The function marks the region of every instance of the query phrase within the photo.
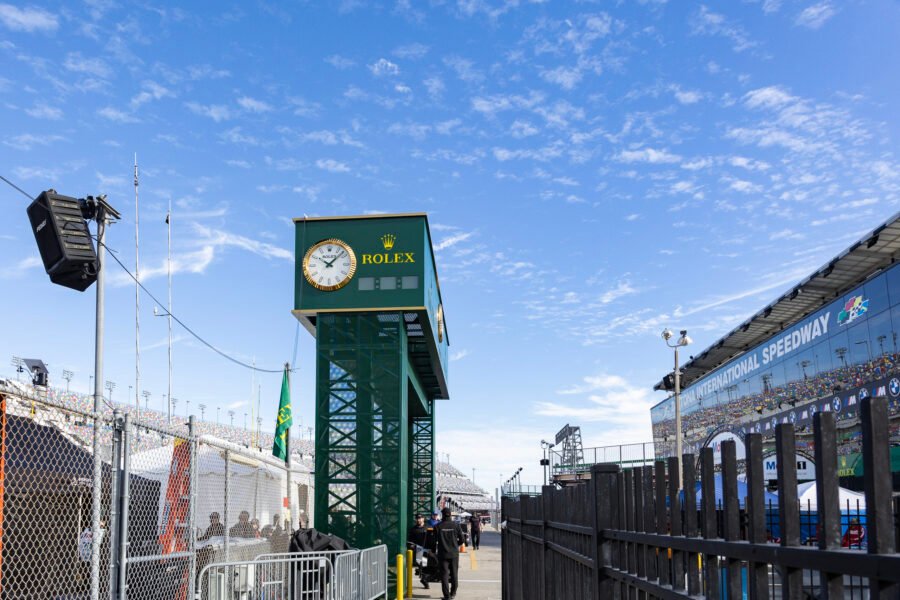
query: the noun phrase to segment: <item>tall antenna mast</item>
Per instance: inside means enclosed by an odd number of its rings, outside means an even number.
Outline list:
[[[139,418],[140,412],[139,396],[141,392],[140,379],[140,340],[139,307],[140,291],[139,284],[140,278],[139,259],[139,174],[137,160],[137,155],[135,152],[134,157],[134,183],[135,205],[135,314],[135,384],[134,388],[136,412]]]
[[[168,396],[169,400],[168,413],[168,423],[171,424],[172,414],[172,377],[173,367],[172,363],[173,359],[172,336],[172,271],[171,248],[171,218],[172,208],[170,195],[168,203],[168,210],[166,219],[167,229],[167,243],[168,247],[167,264],[168,288],[168,307],[167,311],[168,331]]]

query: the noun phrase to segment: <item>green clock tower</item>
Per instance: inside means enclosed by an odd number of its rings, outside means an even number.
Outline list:
[[[294,314],[316,340],[316,409],[315,528],[340,536],[359,548],[384,543],[392,554],[405,550],[406,533],[415,512],[429,513],[434,506],[434,400],[449,398],[447,372],[449,343],[427,216],[423,214],[296,218],[296,258]]]

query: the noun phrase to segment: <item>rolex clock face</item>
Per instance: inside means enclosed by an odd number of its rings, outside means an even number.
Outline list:
[[[310,248],[304,257],[302,265],[304,275],[309,284],[320,290],[327,291],[332,291],[340,289],[350,282],[356,270],[357,262],[355,254],[349,245],[339,239],[328,239],[317,243]]]
[[[438,306],[437,317],[437,322],[438,342],[442,342],[444,335],[444,322],[443,309],[442,304]]]

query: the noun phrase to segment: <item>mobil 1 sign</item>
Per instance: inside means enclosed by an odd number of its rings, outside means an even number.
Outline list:
[[[803,456],[797,456],[796,460],[797,464],[797,481],[806,481],[815,479],[815,465],[813,461]],[[763,458],[764,473],[765,480],[776,480],[778,476],[777,473],[778,460],[776,455],[772,454]]]

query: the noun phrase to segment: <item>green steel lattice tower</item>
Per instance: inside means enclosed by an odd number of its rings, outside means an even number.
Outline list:
[[[295,314],[316,338],[316,413],[315,528],[343,537],[359,548],[386,542],[391,553],[402,552],[414,512],[430,512],[434,505],[434,436],[435,400],[448,398],[446,368],[449,345],[426,215],[419,214],[353,218],[297,219]]]

